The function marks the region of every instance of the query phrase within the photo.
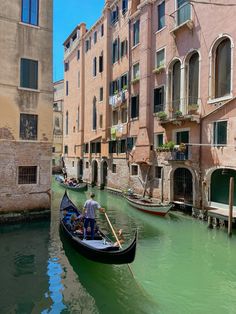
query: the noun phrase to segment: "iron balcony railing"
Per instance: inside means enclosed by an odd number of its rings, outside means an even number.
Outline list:
[[[184,24],[189,21],[192,20],[191,3],[188,1],[183,1],[184,3],[175,11],[170,15],[174,18],[174,28],[180,27],[179,26]]]

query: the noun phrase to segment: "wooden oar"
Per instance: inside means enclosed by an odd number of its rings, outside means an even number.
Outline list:
[[[104,212],[105,216],[112,231],[116,239],[117,243],[118,243],[120,248],[122,248],[121,244],[112,225],[108,216],[106,213],[107,212]],[[133,277],[134,277],[134,275],[131,268],[129,264],[127,264],[128,267]]]

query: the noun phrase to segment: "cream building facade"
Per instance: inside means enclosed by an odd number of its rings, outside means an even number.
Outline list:
[[[33,211],[42,214],[46,213],[50,208],[51,162],[52,150],[52,109],[53,97],[52,74],[52,1],[24,0],[20,1],[16,0],[8,1],[0,0],[0,63],[1,67],[0,78],[0,105],[1,109],[0,122],[0,213],[12,212],[16,213],[14,217],[18,219],[26,212]]]
[[[52,172],[55,173],[60,173],[63,165],[62,166],[63,144],[63,118],[64,96],[64,80],[59,80],[61,81],[54,82],[54,92],[53,113],[53,137],[52,158]]]
[[[235,148],[235,99],[236,93],[235,72],[235,48],[236,34],[233,23],[236,7],[228,0],[211,3],[182,0],[156,1],[156,0],[105,1],[101,17],[88,31],[85,24],[78,25],[64,43],[65,85],[64,154],[69,176],[77,176],[90,183],[122,191],[130,187],[140,194],[146,189],[149,194],[161,199],[202,209],[226,207],[228,202],[229,177],[236,177]]]

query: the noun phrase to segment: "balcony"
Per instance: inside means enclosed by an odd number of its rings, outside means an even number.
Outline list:
[[[189,160],[190,155],[189,152],[189,147],[183,143],[179,145],[174,145],[174,147],[172,148],[168,148],[168,143],[162,147],[158,147],[156,150],[158,159],[162,159],[166,161],[185,161]]]
[[[192,15],[192,11],[193,11],[191,7],[192,4],[187,1],[182,5],[175,11],[170,15],[173,19],[173,24],[171,29],[170,32],[173,37],[175,37],[178,31],[179,30],[183,28],[187,28],[190,30],[192,30],[194,26],[193,18]]]
[[[127,94],[128,94],[127,90],[123,90],[125,91],[121,91],[116,94],[109,97],[109,103],[112,107],[116,107],[120,105],[126,101],[127,99]]]
[[[69,44],[68,47],[65,47],[64,54],[64,60],[71,54],[78,45],[78,44],[80,40],[80,31],[79,33],[78,31],[77,36],[75,39],[71,39]]]
[[[163,105],[158,107],[158,106],[155,107],[156,111],[155,114],[157,118],[160,122],[160,124],[172,123],[175,124],[181,124],[181,120],[187,120],[199,122],[200,116],[199,107],[200,109],[201,99],[194,97],[187,97],[189,98],[178,99],[171,102],[167,104],[167,110],[163,111]]]

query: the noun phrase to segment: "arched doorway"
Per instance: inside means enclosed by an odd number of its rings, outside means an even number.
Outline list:
[[[92,163],[92,183],[93,185],[97,185],[98,177],[98,164],[96,160],[95,159]]]
[[[188,204],[192,204],[193,202],[193,190],[192,175],[190,171],[186,168],[177,168],[174,173],[173,181],[174,183],[173,200],[176,201],[180,201]]]
[[[212,173],[211,178],[211,197],[210,195],[211,202],[219,203],[224,204],[229,204],[229,185],[230,177],[234,177],[234,182],[236,182],[236,171],[232,169],[217,169]],[[234,189],[234,206],[236,206],[236,189]]]
[[[102,161],[101,168],[101,184],[102,186],[106,186],[107,184],[107,179],[108,169],[108,165],[106,161]]]

